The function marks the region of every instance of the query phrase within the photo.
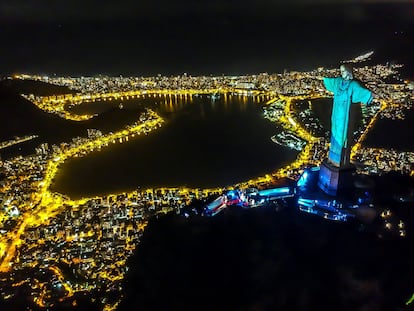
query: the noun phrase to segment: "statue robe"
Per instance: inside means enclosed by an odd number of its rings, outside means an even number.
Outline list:
[[[349,147],[347,143],[349,116],[351,103],[358,103],[369,104],[372,100],[372,93],[367,89],[362,86],[355,80],[346,80],[341,77],[334,78],[324,78],[323,81],[326,89],[334,94],[333,105],[333,109],[331,119],[331,141],[328,159],[338,167],[349,164]]]

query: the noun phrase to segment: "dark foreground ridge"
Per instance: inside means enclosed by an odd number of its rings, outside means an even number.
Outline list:
[[[126,280],[126,297],[119,310],[410,310],[411,306],[406,304],[414,290],[414,255],[410,250],[411,240],[380,240],[375,232],[355,223],[340,223],[328,221],[312,215],[301,214],[291,207],[280,211],[267,207],[248,209],[232,207],[213,218],[195,216],[189,218],[173,215],[169,215],[150,222],[140,245],[128,264],[130,271]]]

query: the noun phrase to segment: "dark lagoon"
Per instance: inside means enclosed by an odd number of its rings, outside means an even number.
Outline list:
[[[144,137],[136,137],[125,143],[113,145],[99,152],[92,153],[82,158],[70,159],[64,163],[57,174],[51,189],[75,198],[133,190],[138,188],[187,186],[204,188],[208,187],[225,186],[244,181],[273,171],[292,162],[299,152],[278,145],[272,142],[270,137],[281,130],[278,126],[263,118],[263,105],[258,98],[237,96],[224,96],[214,99],[206,95],[192,96],[192,98],[176,97],[163,97],[147,100],[123,102],[123,109],[116,108],[120,103],[107,103],[85,104],[76,108],[73,112],[80,113],[103,112],[105,106],[109,111],[128,110],[130,114],[149,106],[165,118],[165,123],[161,128]],[[110,114],[107,113],[107,122],[111,122]]]
[[[94,152],[83,158],[70,159],[61,167],[52,186],[52,190],[66,194],[73,198],[133,190],[138,188],[187,186],[192,187],[205,187],[226,186],[271,172],[293,161],[297,155],[296,151],[274,144],[269,138],[281,130],[278,126],[263,118],[262,107],[268,98],[233,96],[222,96],[216,99],[203,95],[190,97],[170,96],[149,96],[122,102],[124,109],[119,109],[120,102],[105,102],[85,103],[71,109],[74,114],[97,113],[97,117],[82,123],[65,120],[39,110],[32,104],[22,98],[11,96],[4,98],[5,104],[12,102],[16,104],[1,106],[19,109],[19,113],[6,110],[8,122],[2,123],[4,139],[9,139],[15,135],[40,135],[37,139],[2,150],[1,157],[6,158],[20,154],[30,154],[42,143],[57,144],[70,141],[75,136],[85,137],[87,128],[96,128],[105,133],[116,131],[137,120],[140,114],[147,108],[153,109],[165,119],[163,127],[147,136],[130,139],[128,143],[113,145],[99,152]],[[363,145],[367,147],[393,148],[397,150],[412,150],[412,144],[409,129],[412,125],[413,112],[408,112],[405,121],[380,120],[369,134]],[[332,98],[312,100],[312,111],[319,119],[325,130],[329,130],[332,105]],[[361,111],[358,105],[353,105],[356,123],[360,122]],[[15,124],[20,124],[19,131],[15,132],[9,127]]]

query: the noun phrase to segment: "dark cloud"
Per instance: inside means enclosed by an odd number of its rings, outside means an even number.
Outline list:
[[[142,19],[165,18],[190,14],[205,14],[209,15],[224,14],[241,14],[280,18],[277,14],[282,13],[288,16],[301,16],[305,18],[310,17],[339,16],[357,20],[367,18],[367,6],[380,5],[398,6],[397,10],[392,10],[390,14],[396,14],[401,18],[414,18],[414,6],[410,5],[411,1],[405,0],[396,1],[366,0],[362,1],[348,0],[331,1],[327,0],[299,0],[283,1],[261,0],[244,0],[240,1],[228,0],[201,0],[197,1],[179,0],[172,1],[164,0],[143,0],[139,1],[129,0],[118,1],[78,0],[65,1],[61,0],[55,1],[38,1],[16,0],[14,1],[1,1],[0,6],[0,20],[4,22],[72,22],[95,21],[111,21],[121,19]],[[343,8],[344,4],[348,7]]]

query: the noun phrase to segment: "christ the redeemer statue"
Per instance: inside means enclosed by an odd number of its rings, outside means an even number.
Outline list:
[[[333,78],[323,78],[323,82],[326,89],[334,94],[332,115],[331,118],[331,136],[329,154],[328,159],[334,166],[339,167],[345,166],[349,164],[349,152],[350,148],[348,140],[348,130],[350,109],[351,103],[358,103],[369,104],[372,102],[373,98],[371,91],[360,85],[353,77],[352,68],[348,65],[344,64],[340,66],[341,76]]]
[[[321,164],[318,182],[318,186],[326,193],[330,195],[336,195],[340,189],[348,188],[352,183],[353,166],[349,162],[350,158],[349,125],[349,121],[350,107],[352,103],[357,103],[370,104],[373,99],[372,93],[357,81],[353,79],[352,68],[346,64],[340,65],[341,76],[333,78],[323,78],[323,82],[326,89],[334,94],[333,107],[331,119],[331,138],[328,159]]]

